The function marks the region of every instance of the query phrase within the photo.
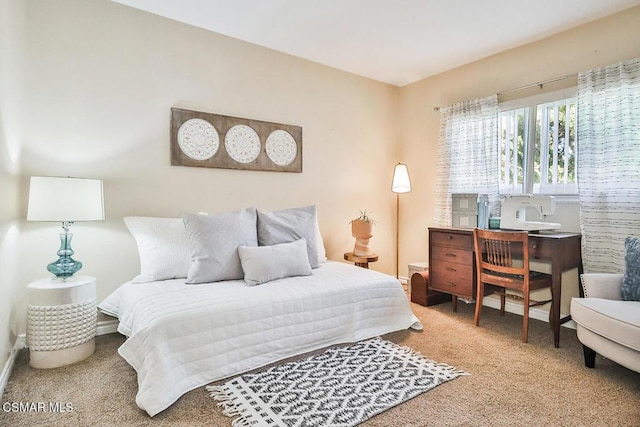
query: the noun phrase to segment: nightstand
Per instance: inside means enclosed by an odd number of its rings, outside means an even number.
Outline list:
[[[344,259],[348,261],[354,262],[356,266],[362,267],[368,269],[368,263],[378,261],[378,255],[373,254],[366,256],[357,256],[352,253],[354,252],[348,252],[344,254]]]
[[[43,279],[32,282],[28,286],[27,327],[27,343],[30,350],[30,366],[43,369],[60,367],[80,361],[90,356],[95,350],[95,340],[97,320],[96,297],[96,283],[95,278],[88,276],[75,276],[62,282],[52,278]]]

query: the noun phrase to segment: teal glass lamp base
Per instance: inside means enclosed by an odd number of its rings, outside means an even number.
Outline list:
[[[59,279],[64,280],[70,277],[82,268],[82,263],[73,259],[72,256],[74,252],[71,247],[71,241],[73,234],[69,232],[71,222],[63,222],[63,226],[64,232],[60,234],[61,245],[57,253],[59,259],[47,265],[47,270],[53,274]]]

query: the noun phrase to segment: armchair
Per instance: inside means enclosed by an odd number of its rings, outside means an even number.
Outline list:
[[[583,345],[585,365],[590,368],[595,368],[595,357],[597,353],[633,371],[640,372],[640,301],[623,301],[621,296],[622,274],[603,274],[582,274],[581,279],[585,298],[572,298],[570,311],[572,318],[577,323],[577,335],[579,340]]]

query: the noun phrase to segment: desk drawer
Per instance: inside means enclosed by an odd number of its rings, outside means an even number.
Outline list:
[[[551,259],[552,246],[552,242],[550,239],[538,238],[534,238],[530,237],[528,247],[529,245],[529,253],[530,259]]]
[[[473,262],[473,252],[469,250],[452,247],[440,246],[432,246],[432,259],[435,261],[441,261],[454,263],[471,265]]]
[[[470,233],[466,233],[462,234],[453,232],[441,231],[430,231],[430,241],[432,245],[436,245],[460,248],[464,249],[473,250],[473,235]]]
[[[430,267],[430,275],[429,288],[440,291],[457,295],[469,299],[473,298],[473,264],[461,264],[442,262],[434,262]]]

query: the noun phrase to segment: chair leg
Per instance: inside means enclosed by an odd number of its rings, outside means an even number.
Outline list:
[[[528,342],[528,329],[529,317],[530,301],[530,297],[529,292],[525,292],[524,296],[523,315],[522,339],[523,344]]]
[[[478,326],[480,318],[484,293],[484,284],[482,283],[478,283],[477,286],[476,300],[474,320],[475,326]]]
[[[596,352],[590,348],[584,345],[583,344],[583,349],[585,364],[586,367],[591,368],[595,368],[595,364]]]
[[[500,294],[501,308],[500,312],[501,316],[505,316],[505,310],[506,290],[504,290],[504,292]]]

